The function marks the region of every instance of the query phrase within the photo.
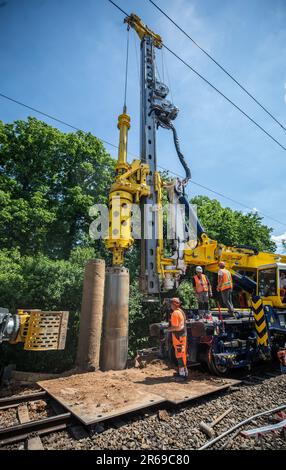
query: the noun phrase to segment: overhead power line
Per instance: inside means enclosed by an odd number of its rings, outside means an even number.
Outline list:
[[[281,148],[286,152],[286,147],[282,144],[274,137],[264,128],[259,124],[240,107],[236,104],[215,86],[201,74],[196,70],[176,53],[163,43],[163,47],[171,53],[175,57],[194,73],[202,80],[210,86],[214,90],[234,107],[251,122],[258,128],[274,142]],[[107,0],[112,4],[125,15],[128,16],[128,14],[123,10],[114,2],[111,0]]]
[[[114,2],[111,0],[107,0],[112,4],[120,11],[124,14],[124,15],[129,16],[127,12],[126,12]]]
[[[47,117],[52,120],[64,125],[74,130],[79,131],[86,133],[88,132],[86,132],[81,129],[62,120],[42,111],[17,100],[6,95],[2,93],[0,93],[1,97],[6,99],[17,104],[33,111],[39,114]],[[103,139],[98,139],[100,140],[104,143],[111,146],[115,148],[119,147]]]
[[[26,104],[20,101],[10,97],[0,92],[0,96],[8,100],[26,108],[57,122],[62,124],[74,130],[83,132],[84,134],[89,133],[73,125],[55,117],[47,113]],[[191,179],[192,183],[197,186],[201,187],[212,193],[217,195],[236,204],[246,208],[252,211],[254,209],[245,204],[229,197],[197,182]],[[261,215],[280,224],[281,225],[286,226],[286,224],[260,211],[258,211]],[[183,176],[170,170],[158,165],[159,168],[172,174],[183,180]],[[118,149],[118,145],[116,145],[110,142],[95,136],[99,140],[104,143],[114,148]],[[138,159],[138,156],[129,152],[128,154],[133,157]]]
[[[273,141],[278,145],[285,151],[286,151],[286,147],[284,146],[264,128],[259,124],[251,117],[241,108],[230,99],[222,92],[196,70],[189,64],[177,54],[164,44],[163,43],[163,47],[166,49],[180,61],[200,78],[218,93],[233,106],[241,113],[251,122],[256,126],[264,133]]]
[[[197,182],[192,179],[191,178],[191,183],[208,191],[227,200],[231,201],[231,202],[247,209],[252,212],[254,212],[254,209],[247,205],[230,197],[223,194]],[[256,211],[264,217],[276,222],[277,223],[281,225],[286,226],[286,223],[284,223],[268,215],[257,209]],[[182,179],[184,178],[183,176],[177,173],[159,165],[158,166],[160,169],[170,173]]]
[[[180,26],[164,11],[152,0],[148,1],[159,11],[172,23],[189,39],[193,42],[193,44],[197,47],[212,61],[232,80],[261,108],[285,131],[286,131],[285,127],[266,107],[251,93],[229,72],[210,54],[203,48]]]

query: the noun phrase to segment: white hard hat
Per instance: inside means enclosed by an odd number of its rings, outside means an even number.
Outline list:
[[[203,270],[201,266],[197,266],[195,270],[197,271],[195,272],[201,272],[202,274]]]

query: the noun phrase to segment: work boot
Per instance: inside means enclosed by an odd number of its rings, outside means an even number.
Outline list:
[[[176,380],[181,381],[185,381],[187,380],[188,372],[185,367],[180,367],[179,370],[179,372],[176,378]]]

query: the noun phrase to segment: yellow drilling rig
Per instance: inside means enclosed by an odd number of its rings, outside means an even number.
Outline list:
[[[105,244],[113,252],[113,266],[124,266],[124,252],[130,248],[134,242],[134,207],[140,207],[140,250],[141,254],[140,271],[140,290],[150,298],[165,295],[178,287],[189,266],[199,265],[204,266],[206,270],[215,273],[219,270],[219,262],[224,261],[226,266],[232,273],[236,288],[246,295],[246,305],[238,310],[236,318],[229,318],[223,309],[212,323],[200,322],[200,327],[190,318],[188,332],[193,350],[188,351],[192,361],[206,362],[212,372],[223,373],[234,367],[248,366],[257,360],[270,358],[272,353],[286,346],[286,296],[280,280],[286,275],[286,256],[274,253],[261,252],[252,246],[227,246],[209,238],[197,217],[185,194],[185,189],[191,177],[191,173],[180,148],[178,136],[173,123],[178,114],[178,108],[167,99],[169,88],[157,78],[155,51],[163,47],[162,38],[149,29],[136,14],[131,14],[124,20],[127,25],[135,30],[140,39],[141,57],[140,155],[140,159],[127,163],[127,154],[128,132],[130,128],[130,118],[125,108],[118,120],[120,135],[119,149],[115,180],[111,188],[109,199],[109,232]],[[156,134],[159,127],[172,131],[176,152],[187,174],[183,180],[177,178],[172,181],[163,182],[157,168],[156,143]],[[163,219],[162,191],[166,191],[175,221],[174,235],[168,248],[172,252],[167,255]],[[167,325],[163,322],[157,325],[157,335],[168,350],[166,329]],[[214,310],[213,315],[219,314]]]

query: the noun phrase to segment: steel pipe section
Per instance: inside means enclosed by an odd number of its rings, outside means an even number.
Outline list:
[[[105,371],[112,370],[121,370],[126,368],[128,355],[128,328],[129,306],[129,271],[127,268],[114,266],[106,269],[105,288],[105,296],[103,322],[103,331],[101,349],[101,370]]]

